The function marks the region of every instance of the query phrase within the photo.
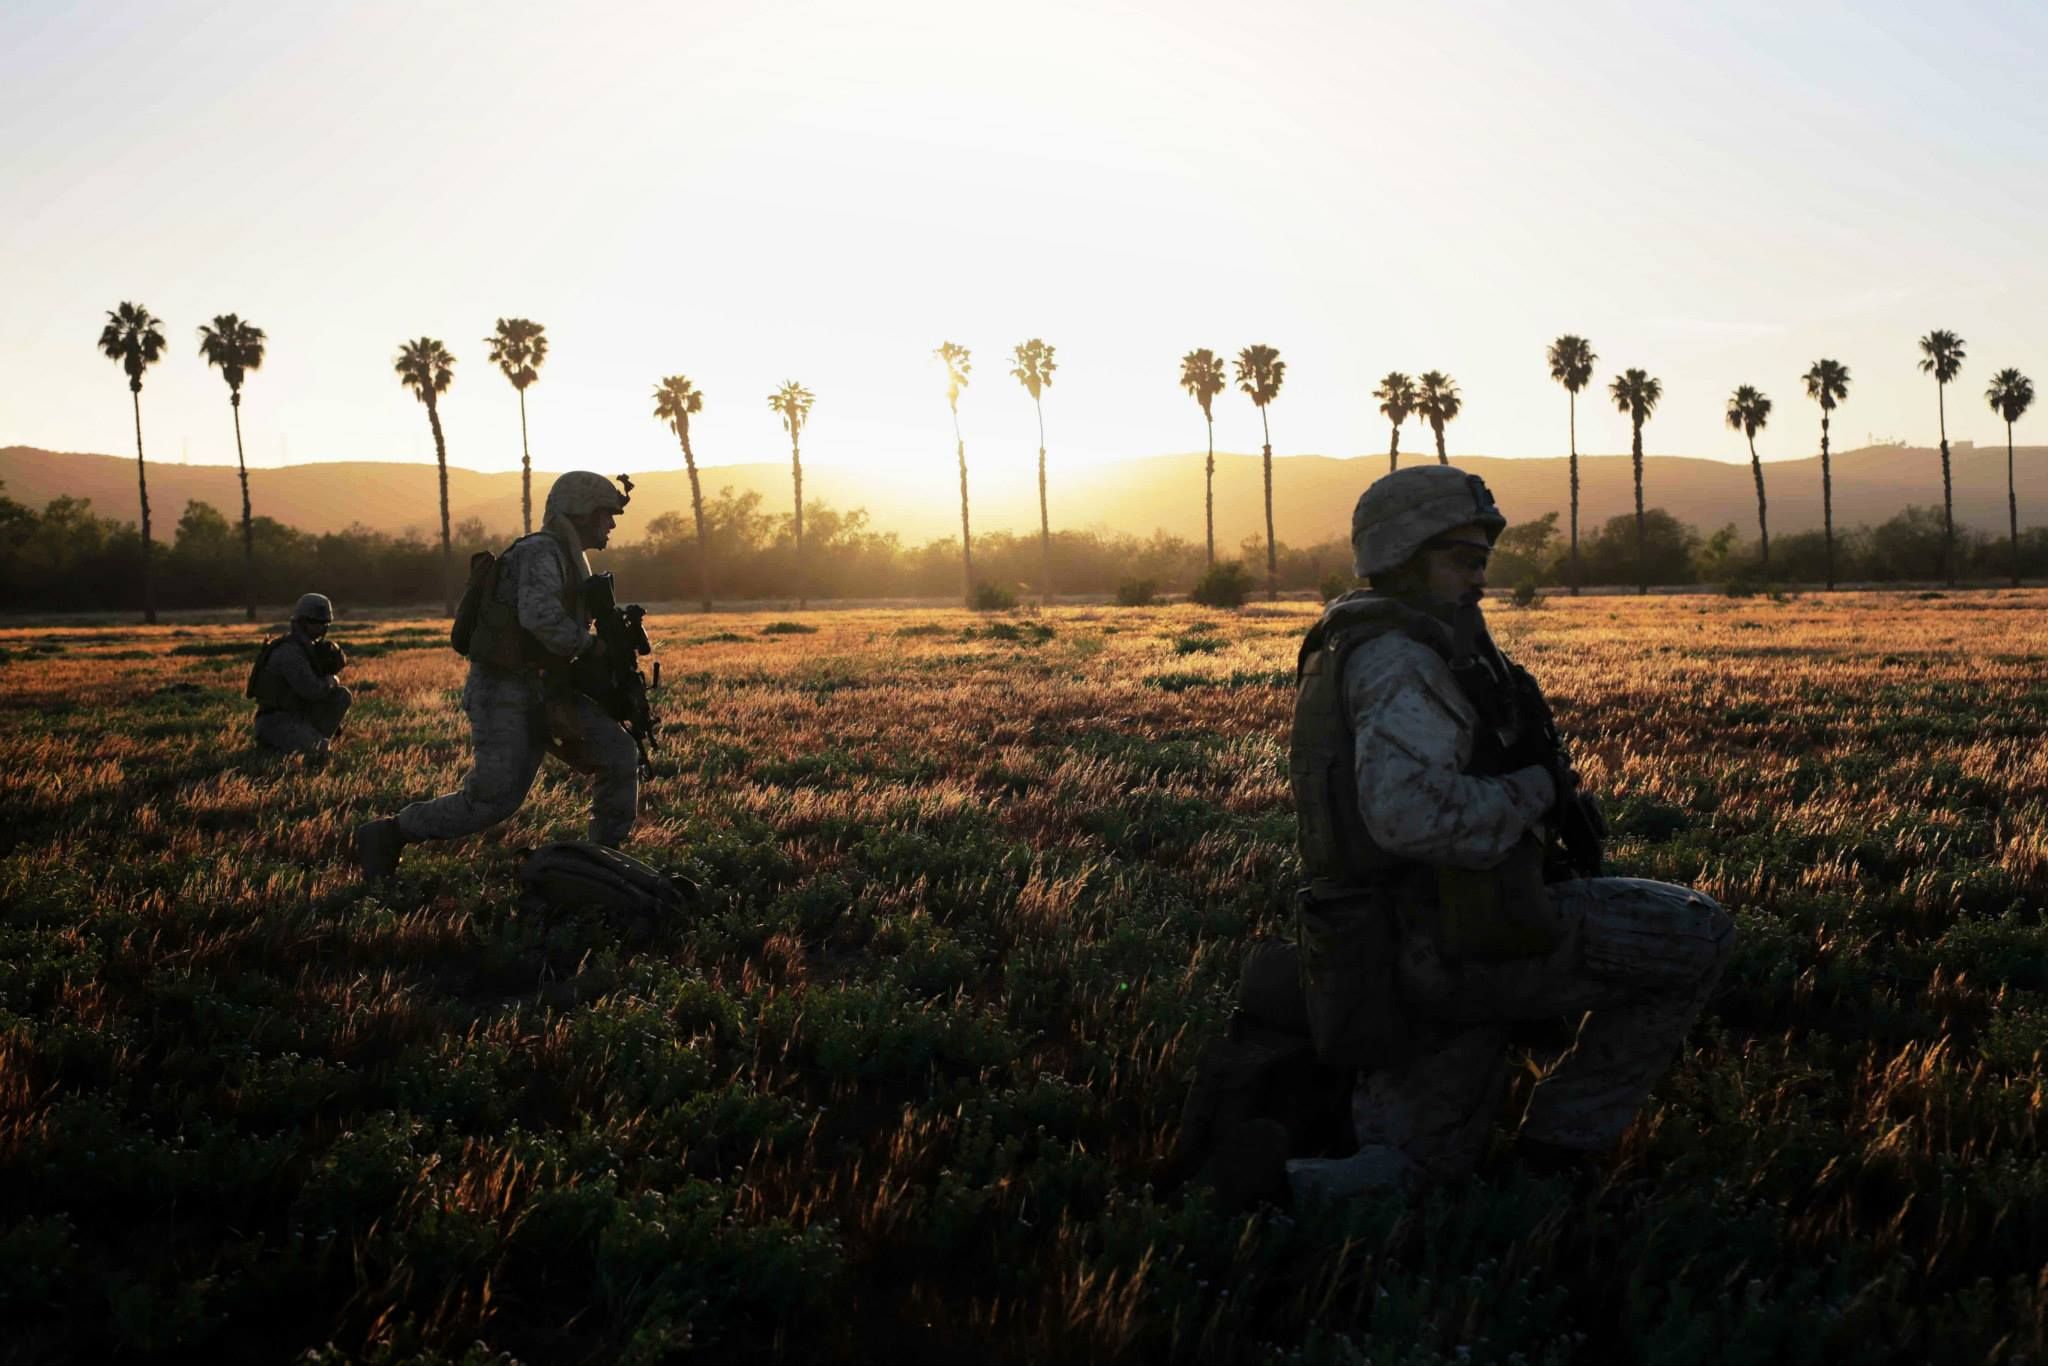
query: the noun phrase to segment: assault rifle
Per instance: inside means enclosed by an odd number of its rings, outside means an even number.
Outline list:
[[[1594,798],[1584,790],[1552,711],[1535,678],[1500,652],[1486,634],[1476,601],[1461,605],[1453,619],[1451,670],[1480,719],[1485,739],[1501,746],[1499,771],[1506,772],[1527,766],[1542,766],[1553,780],[1556,802],[1546,819],[1550,847],[1546,852],[1546,880],[1601,876],[1607,825]]]
[[[652,683],[640,670],[638,658],[652,654],[651,642],[643,626],[644,608],[638,604],[617,605],[612,572],[592,574],[583,587],[584,605],[590,615],[601,648],[580,653],[570,665],[574,688],[595,700],[605,713],[621,723],[637,745],[642,778],[653,777],[650,751],[657,741],[659,723],[650,706],[649,693],[660,686],[660,663],[654,662]]]

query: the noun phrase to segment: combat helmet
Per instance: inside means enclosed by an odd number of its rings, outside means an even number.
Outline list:
[[[306,593],[297,600],[292,611],[292,619],[313,621],[321,623],[331,623],[335,617],[330,599],[326,595],[319,593]]]
[[[622,476],[623,490],[609,478],[591,471],[573,470],[558,476],[550,487],[545,504],[545,517],[564,516],[578,516],[603,511],[615,514],[622,513],[629,502],[631,482]]]
[[[1477,524],[1484,528],[1491,543],[1507,525],[1483,479],[1448,465],[1418,465],[1382,476],[1364,491],[1354,508],[1351,537],[1354,553],[1354,571],[1361,577],[1386,573],[1403,564],[1435,537],[1462,525]]]

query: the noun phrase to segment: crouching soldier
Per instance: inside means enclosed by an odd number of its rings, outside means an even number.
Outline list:
[[[345,652],[326,636],[334,615],[331,602],[324,594],[307,593],[296,602],[289,631],[264,644],[250,674],[246,695],[258,703],[253,732],[260,747],[283,754],[303,754],[308,768],[322,768],[329,758],[331,743],[340,736],[353,695],[336,678],[346,664]]]
[[[1371,586],[1333,601],[1302,646],[1289,761],[1309,886],[1299,895],[1299,948],[1307,1021],[1320,1061],[1357,1069],[1351,1107],[1356,1154],[1288,1161],[1287,1176],[1296,1198],[1332,1197],[1415,1180],[1457,1180],[1475,1167],[1503,1098],[1512,1022],[1580,1016],[1575,1043],[1537,1082],[1516,1138],[1517,1155],[1539,1169],[1590,1167],[1615,1145],[1700,1012],[1734,945],[1733,920],[1704,894],[1648,880],[1599,876],[1605,826],[1578,786],[1539,686],[1490,640],[1478,605],[1494,540],[1507,524],[1482,480],[1449,466],[1419,466],[1378,479],[1358,500],[1351,525],[1356,570]]]
[[[366,879],[390,875],[406,843],[467,836],[507,819],[520,807],[548,751],[595,778],[589,839],[611,847],[624,843],[636,821],[639,755],[631,735],[590,698],[568,687],[569,665],[577,656],[602,648],[591,628],[583,587],[592,573],[584,552],[604,548],[629,496],[600,474],[574,470],[557,478],[546,499],[543,529],[516,542],[471,585],[478,597],[465,600],[465,617],[474,606],[473,624],[458,619],[458,644],[471,660],[462,699],[472,733],[473,766],[461,789],[358,827],[356,857]]]

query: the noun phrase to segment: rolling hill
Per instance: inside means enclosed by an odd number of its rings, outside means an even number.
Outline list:
[[[251,471],[255,511],[312,533],[359,524],[389,531],[437,526],[436,474],[432,465],[338,460]],[[1055,526],[1101,528],[1149,536],[1155,529],[1196,540],[1202,536],[1202,455],[1135,457],[1051,475],[1051,515]],[[806,496],[839,509],[865,508],[873,526],[913,543],[958,534],[958,504],[950,453],[875,473],[807,462]],[[1306,543],[1344,534],[1356,495],[1385,469],[1384,457],[1297,455],[1275,459],[1275,523],[1282,541]],[[97,513],[134,521],[137,483],[132,457],[0,447],[0,493],[37,507],[62,494],[90,498]],[[1833,457],[1836,525],[1881,522],[1908,504],[1941,503],[1939,454],[1926,448],[1887,446],[1839,452]],[[1706,530],[1729,522],[1753,532],[1756,498],[1748,465],[1655,454],[1645,461],[1646,501]],[[1527,519],[1566,505],[1567,459],[1460,456],[1455,463],[1484,477],[1512,519]],[[971,464],[975,531],[1037,529],[1035,473],[1027,462]],[[2005,451],[1957,443],[1954,454],[1955,507],[1959,523],[2002,535],[2006,520]],[[152,462],[148,470],[156,524],[168,533],[188,500],[208,501],[232,518],[240,506],[234,468]],[[1217,454],[1218,547],[1262,532],[1259,460],[1255,455]],[[1818,457],[1766,463],[1772,530],[1781,534],[1821,525]],[[519,519],[519,475],[450,468],[453,519],[477,517],[494,530],[516,531]],[[1581,456],[1583,530],[1634,507],[1627,455]],[[786,464],[760,463],[708,467],[702,472],[707,498],[722,488],[760,492],[770,512],[786,506],[791,486]],[[622,539],[660,512],[688,513],[688,477],[680,469],[636,475],[633,509]],[[2016,452],[2023,527],[2048,520],[2048,447],[2034,446]],[[552,475],[536,472],[536,503]]]

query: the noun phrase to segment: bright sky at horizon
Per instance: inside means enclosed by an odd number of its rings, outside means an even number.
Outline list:
[[[685,372],[707,396],[692,442],[707,465],[787,457],[767,394],[792,377],[816,392],[806,463],[930,469],[935,496],[951,496],[952,433],[934,347],[947,338],[972,347],[976,372],[961,409],[971,464],[1032,461],[1038,443],[1029,395],[1007,374],[1014,343],[1043,336],[1059,354],[1044,406],[1051,466],[1201,448],[1201,414],[1175,382],[1184,351],[1275,344],[1290,368],[1270,417],[1276,453],[1383,453],[1388,435],[1369,392],[1386,370],[1448,370],[1465,394],[1449,450],[1507,457],[1564,453],[1567,399],[1544,369],[1545,344],[1567,330],[1590,337],[1601,359],[1577,417],[1582,452],[1626,451],[1629,427],[1604,396],[1606,379],[1628,365],[1661,376],[1667,397],[1645,434],[1650,451],[1746,459],[1721,413],[1736,384],[1758,384],[1778,405],[1759,446],[1766,460],[1813,454],[1818,418],[1798,379],[1816,357],[1842,359],[1855,376],[1836,442],[1935,439],[1935,386],[1915,369],[1917,336],[1938,326],[1963,334],[1970,357],[1946,404],[1951,438],[2003,440],[1982,390],[2008,364],[2048,383],[2048,108],[2035,94],[2048,17],[2040,6],[1294,3],[1249,12],[1209,0],[1049,0],[1028,10],[922,0],[544,6],[527,3],[288,5],[186,0],[128,7],[18,0],[1,11],[0,443],[125,454],[134,444],[123,376],[92,347],[107,308],[136,299],[165,320],[170,353],[146,376],[142,415],[151,460],[234,461],[224,384],[196,355],[197,324],[232,310],[268,329],[270,356],[248,383],[243,412],[250,463],[433,458],[425,416],[391,371],[401,341],[431,334],[459,358],[443,411],[452,464],[517,468],[518,404],[481,341],[500,315],[543,321],[552,351],[528,402],[536,466],[637,471],[680,463],[649,396],[660,376]],[[1234,390],[1216,403],[1218,448],[1257,451],[1258,413]],[[1402,449],[1434,449],[1412,419]]]

